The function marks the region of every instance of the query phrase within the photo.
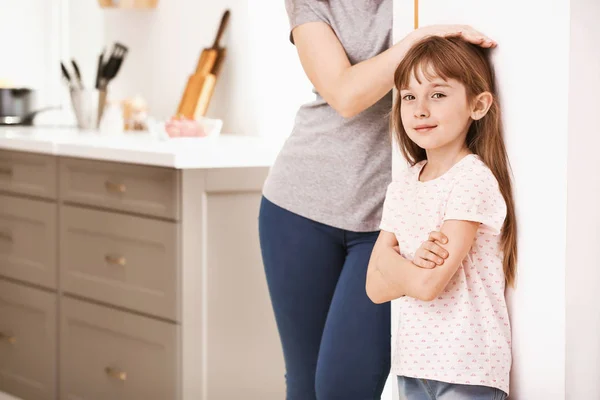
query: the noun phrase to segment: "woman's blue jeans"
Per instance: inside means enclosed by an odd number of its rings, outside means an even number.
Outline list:
[[[319,223],[285,210],[263,197],[260,208],[259,231],[262,255],[270,295],[284,354],[286,374],[287,400],[368,400],[379,399],[389,373],[390,363],[390,303],[376,305],[366,296],[365,285],[368,262],[379,232],[350,232]]]

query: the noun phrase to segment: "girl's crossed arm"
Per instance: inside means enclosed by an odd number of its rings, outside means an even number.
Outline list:
[[[443,265],[430,269],[426,269],[418,267],[400,255],[393,249],[398,243],[393,233],[382,230],[374,247],[368,267],[366,288],[367,294],[374,303],[383,303],[406,295],[424,301],[430,301],[436,298],[445,288],[470,250],[480,223],[462,220],[448,220],[443,223],[441,230],[448,238],[447,244],[443,246],[449,254]]]

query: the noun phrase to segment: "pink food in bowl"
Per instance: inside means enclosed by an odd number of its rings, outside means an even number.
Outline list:
[[[199,122],[195,120],[182,117],[175,116],[165,123],[165,129],[167,133],[170,137],[203,137],[207,136],[207,133]]]

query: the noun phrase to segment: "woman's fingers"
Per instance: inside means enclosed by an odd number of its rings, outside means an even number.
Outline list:
[[[497,43],[486,35],[467,25],[435,25],[433,26],[423,28],[428,33],[445,37],[459,37],[468,42],[487,48],[496,47]]]
[[[483,47],[487,47],[487,48],[496,46],[496,44],[493,40],[482,33],[468,26],[463,26],[460,30],[460,36],[465,40],[471,43],[479,45]]]

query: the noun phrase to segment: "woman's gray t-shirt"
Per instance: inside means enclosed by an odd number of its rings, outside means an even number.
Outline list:
[[[379,230],[383,202],[387,186],[391,180],[391,147],[389,131],[389,115],[392,105],[392,95],[391,91],[370,108],[351,118],[345,118],[338,114],[314,89],[317,99],[302,106],[297,113],[292,134],[286,141],[275,162],[264,185],[263,193],[266,198],[277,205],[292,212],[321,223],[350,231],[361,232]],[[291,29],[306,22],[322,21],[330,25],[341,42],[352,65],[376,56],[390,47],[392,31],[392,0],[285,0]]]

